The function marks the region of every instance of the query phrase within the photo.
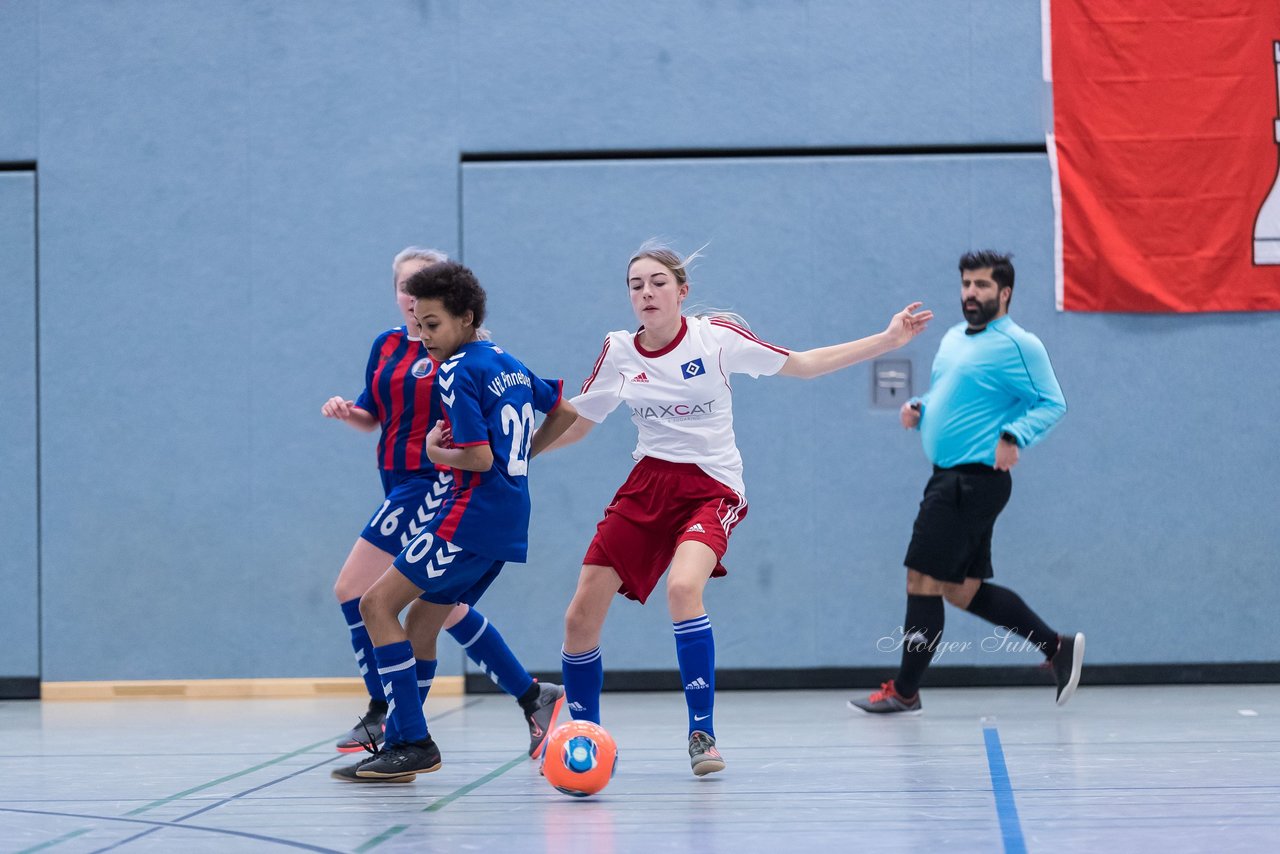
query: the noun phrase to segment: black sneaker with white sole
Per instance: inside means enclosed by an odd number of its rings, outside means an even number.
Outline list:
[[[376,779],[391,780],[409,775],[434,772],[442,766],[440,750],[429,735],[425,740],[418,742],[408,742],[384,747],[377,754],[354,769],[356,776],[362,779]]]
[[[371,784],[408,783],[416,779],[416,773],[410,773],[394,777],[360,777],[357,772],[379,755],[375,753],[350,766],[345,766],[331,770],[331,778],[344,782]]]

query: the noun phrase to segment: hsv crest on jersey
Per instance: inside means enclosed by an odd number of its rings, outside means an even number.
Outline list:
[[[599,424],[618,405],[625,405],[638,429],[638,439],[633,458],[652,456],[668,461],[696,463],[712,477],[738,493],[744,492],[741,458],[735,443],[731,411],[733,390],[728,380],[731,374],[773,375],[783,367],[790,352],[758,340],[740,327],[699,317],[682,318],[681,333],[661,351],[646,351],[636,340],[637,333],[626,330],[611,331],[581,394],[573,402],[581,417]]]

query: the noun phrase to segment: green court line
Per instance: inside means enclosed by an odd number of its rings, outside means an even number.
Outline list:
[[[236,773],[231,774],[153,802],[126,813],[125,816],[134,816],[159,806],[165,805],[194,793],[251,773],[278,763],[314,749],[333,741],[331,737],[272,759]]]
[[[125,814],[127,816],[133,816],[184,797],[188,795],[264,768],[309,751],[332,741],[335,736],[291,752],[244,770],[189,789],[140,807]],[[89,832],[92,828],[83,828],[67,833],[60,837],[20,851],[15,854],[26,854],[50,848]]]
[[[72,831],[58,838],[27,848],[20,850],[15,854],[29,854],[49,848],[89,832],[89,828],[85,828]]]
[[[396,825],[383,832],[383,833],[367,841],[355,849],[356,854],[362,854],[403,831],[407,829],[408,825]]]
[[[486,775],[472,782],[437,800],[422,810],[429,812],[437,811],[490,781],[500,776],[523,762],[527,762],[529,758],[527,752],[522,754]]]
[[[502,775],[518,765],[528,761],[528,753],[522,753],[515,758],[480,778],[457,789],[451,793],[438,799],[422,810],[426,812],[433,812],[442,809],[449,804]],[[358,852],[365,852],[393,836],[405,830],[407,826],[397,825],[370,839],[354,850]]]

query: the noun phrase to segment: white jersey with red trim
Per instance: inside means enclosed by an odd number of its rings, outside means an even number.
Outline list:
[[[581,416],[599,424],[621,403],[625,402],[638,429],[638,444],[632,456],[637,460],[647,456],[672,462],[697,464],[710,476],[741,494],[745,493],[741,459],[733,432],[731,373],[745,373],[754,377],[777,374],[790,354],[787,350],[762,341],[745,328],[723,318],[683,317],[680,331],[670,344],[658,351],[644,351],[636,341],[636,334],[628,331],[610,332],[592,373],[582,387],[582,393],[571,401]]]

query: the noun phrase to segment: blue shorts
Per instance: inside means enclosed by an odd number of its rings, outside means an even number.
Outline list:
[[[453,485],[453,472],[430,469],[424,471],[399,472],[395,471],[380,471],[386,499],[359,536],[386,553],[394,555],[406,548],[411,540],[425,529],[427,523],[433,519]]]
[[[423,531],[395,558],[394,567],[423,592],[418,598],[428,602],[445,605],[460,603],[474,605],[497,577],[505,562],[481,556],[454,545],[435,535],[433,531]]]

